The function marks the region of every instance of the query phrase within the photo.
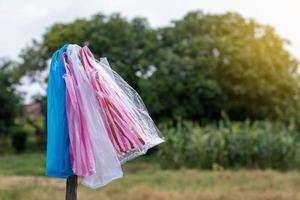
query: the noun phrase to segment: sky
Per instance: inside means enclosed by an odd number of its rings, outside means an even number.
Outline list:
[[[254,19],[260,23],[273,26],[279,35],[291,41],[291,45],[287,47],[294,57],[300,59],[300,27],[299,23],[300,15],[300,0],[146,0],[84,0],[47,0],[0,0],[0,21],[1,27],[0,36],[0,57],[9,57],[15,59],[18,57],[21,49],[30,44],[32,39],[39,39],[48,27],[58,22],[70,22],[76,18],[83,17],[87,18],[96,13],[101,12],[105,14],[109,14],[117,12],[130,19],[136,16],[146,17],[149,21],[152,27],[159,27],[167,25],[173,20],[181,18],[190,11],[201,10],[207,13],[222,13],[230,11],[238,12],[244,17]],[[37,85],[29,85],[28,81],[24,80],[24,85],[23,89],[28,91],[31,96],[34,92],[41,92],[45,91]]]

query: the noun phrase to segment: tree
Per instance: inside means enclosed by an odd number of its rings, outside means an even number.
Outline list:
[[[176,115],[195,120],[203,119],[214,120],[221,118],[221,112],[226,112],[230,118],[235,120],[254,119],[286,119],[299,113],[299,76],[297,72],[298,61],[294,59],[284,47],[288,42],[275,33],[274,29],[269,26],[261,25],[252,20],[248,20],[235,13],[229,13],[221,15],[206,15],[201,12],[191,12],[181,20],[175,21],[173,26],[161,29],[164,49],[169,53],[165,54],[173,57],[169,61],[168,56],[161,56],[163,65],[148,81],[153,84],[144,83],[152,89],[159,88],[156,95],[165,102],[162,111],[166,114]]]
[[[21,74],[25,74],[32,75],[33,78],[37,75],[33,73],[44,70],[47,65],[47,61],[55,50],[66,44],[77,44],[83,46],[87,44],[97,58],[102,57],[108,57],[111,65],[125,78],[127,82],[135,88],[138,89],[136,72],[142,70],[150,65],[153,54],[157,48],[156,31],[150,28],[146,19],[142,18],[135,18],[129,22],[118,14],[113,14],[106,17],[101,14],[93,16],[90,20],[83,19],[79,19],[67,24],[56,24],[49,28],[47,32],[43,36],[43,40],[40,42],[33,41],[32,45],[25,48],[20,55],[23,61],[20,67]]]
[[[16,93],[15,88],[17,81],[14,77],[13,72],[15,68],[16,64],[10,60],[5,58],[1,58],[0,61],[0,102],[1,106],[0,113],[0,136],[2,136],[9,133],[9,128],[14,124],[14,120],[18,113],[19,109],[20,98]]]
[[[284,119],[288,116],[296,117],[299,112],[299,76],[296,71],[298,63],[284,47],[288,42],[277,35],[272,27],[259,24],[253,20],[246,19],[235,13],[228,13],[220,15],[212,15],[199,12],[190,12],[183,19],[175,21],[171,26],[157,29],[150,28],[146,19],[140,18],[128,20],[117,14],[106,16],[99,14],[89,19],[79,19],[67,24],[55,24],[44,34],[41,42],[34,42],[22,51],[21,57],[23,61],[19,68],[21,72],[32,74],[45,68],[52,52],[66,43],[76,43],[80,45],[88,45],[96,56],[107,56],[113,69],[117,71],[123,78],[141,94],[150,113],[156,120],[175,119],[179,117],[203,122],[219,120],[224,112],[233,120],[256,119]]]

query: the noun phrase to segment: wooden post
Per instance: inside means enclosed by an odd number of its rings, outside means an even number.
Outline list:
[[[73,175],[68,178],[67,177],[66,190],[66,200],[77,200],[77,184],[78,186],[77,180],[77,176],[75,175]]]

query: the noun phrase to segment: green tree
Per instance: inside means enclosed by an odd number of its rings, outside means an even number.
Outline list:
[[[55,24],[44,34],[41,42],[34,42],[21,52],[22,63],[19,68],[20,74],[28,74],[34,77],[36,73],[46,68],[48,59],[53,51],[66,43],[75,43],[89,46],[97,58],[101,56],[107,56],[113,68],[132,86],[140,93],[152,116],[157,120],[174,119],[178,117],[205,122],[217,120],[221,118],[222,113],[226,113],[233,120],[256,119],[285,119],[289,116],[296,117],[299,112],[299,76],[297,72],[298,61],[292,58],[290,54],[284,47],[288,42],[276,34],[272,27],[259,24],[253,20],[246,19],[235,13],[228,13],[220,15],[212,15],[199,12],[190,12],[181,20],[175,21],[172,26],[156,29],[151,28],[145,18],[138,18],[128,20],[117,14],[106,16],[99,14],[89,19],[79,19],[67,24]]]
[[[49,28],[47,32],[43,35],[43,39],[40,43],[35,41],[29,46],[23,50],[20,56],[23,61],[20,67],[20,74],[26,74],[30,75],[34,78],[37,72],[44,70],[47,66],[47,62],[53,52],[64,44],[69,44],[88,45],[98,59],[100,57],[108,57],[111,65],[125,78],[127,82],[135,88],[138,89],[136,72],[145,70],[150,65],[157,47],[156,31],[150,28],[146,19],[142,18],[134,18],[133,20],[129,21],[117,14],[113,14],[109,16],[98,14],[88,20],[84,19],[79,19],[67,24],[56,24]]]
[[[0,60],[0,102],[1,106],[0,111],[0,136],[2,136],[9,133],[9,128],[14,125],[14,120],[18,113],[19,109],[20,98],[16,93],[15,89],[17,81],[14,77],[13,71],[17,64],[8,59],[2,58]]]
[[[286,119],[299,113],[299,76],[297,72],[298,61],[294,59],[284,47],[288,42],[277,35],[272,27],[258,24],[253,20],[248,20],[235,13],[229,13],[221,15],[206,15],[201,12],[193,12],[188,14],[181,20],[175,21],[173,26],[161,30],[163,46],[167,53],[161,56],[162,67],[148,81],[152,84],[144,83],[151,88],[159,88],[156,97],[164,101],[162,108],[163,113],[180,116],[194,120],[205,119],[210,119],[214,120],[220,118],[223,110],[234,120],[255,119]]]

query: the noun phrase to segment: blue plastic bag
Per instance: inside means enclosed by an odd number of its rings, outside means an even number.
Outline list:
[[[66,178],[73,174],[70,158],[69,143],[70,145],[68,130],[67,118],[66,113],[66,85],[63,76],[65,73],[65,68],[62,57],[68,46],[69,45],[64,45],[61,49],[57,50],[52,56],[49,75],[48,84],[47,107],[47,144],[46,171],[46,175],[59,178]]]

